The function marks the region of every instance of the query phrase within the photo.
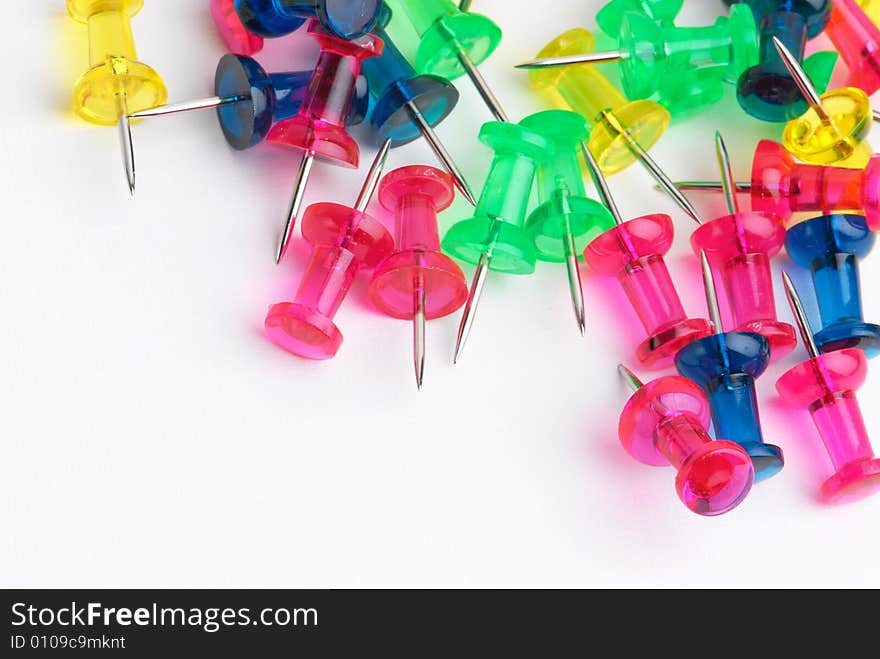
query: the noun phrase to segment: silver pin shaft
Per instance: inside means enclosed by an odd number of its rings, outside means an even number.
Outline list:
[[[735,214],[739,213],[738,201],[736,195],[736,185],[734,179],[728,151],[720,131],[716,131],[715,139],[716,145],[716,151],[721,177],[721,184],[727,208],[729,214]]]
[[[582,151],[592,179],[602,202],[610,211],[616,224],[621,226],[624,222],[611,193],[606,180],[592,154],[587,143],[582,141]]]
[[[134,196],[136,185],[136,172],[134,148],[126,99],[124,92],[119,92],[117,96],[120,114],[118,122],[118,131],[120,142],[121,152],[127,184],[131,195]]]
[[[570,296],[575,317],[581,336],[585,335],[586,330],[585,303],[581,275],[578,260],[578,255],[570,224],[571,210],[568,197],[570,193],[566,187],[557,191],[560,210],[564,219],[564,228],[563,243]]]
[[[724,332],[719,303],[713,273],[707,255],[702,249],[700,255],[703,281],[708,311],[716,334],[720,334]]]
[[[414,366],[417,386],[420,391],[423,385],[426,359],[426,291],[421,277],[417,275],[414,288],[413,344],[413,352]]]
[[[538,69],[559,67],[579,64],[611,62],[627,58],[629,54],[625,51],[620,50],[616,51],[610,51],[587,53],[556,57],[538,59],[529,61],[516,65],[516,68],[523,69]]]
[[[819,116],[825,122],[830,122],[831,119],[824,107],[821,98],[811,80],[801,66],[797,59],[788,49],[778,37],[773,36],[772,41],[783,63],[809,105]]]
[[[797,324],[800,334],[810,357],[814,359],[820,354],[807,316],[801,300],[794,284],[787,272],[783,271],[782,276],[787,298]]]
[[[457,55],[467,74],[490,111],[497,121],[504,122],[509,122],[509,117],[477,68],[461,45],[456,40],[457,51]]]
[[[383,173],[388,157],[392,140],[388,139],[382,144],[373,161],[360,191],[354,207],[358,212],[363,213],[371,201]]]
[[[617,369],[620,376],[624,382],[634,393],[643,387],[644,383],[639,379],[637,375],[623,364],[618,364]]]
[[[723,192],[723,186],[721,182],[715,181],[677,181],[673,183],[678,189],[683,191],[706,192]],[[752,187],[751,182],[741,181],[734,181],[736,193],[747,193],[751,191]],[[653,187],[658,191],[662,191],[659,185]]]
[[[130,119],[140,119],[152,117],[162,116],[199,110],[216,108],[222,106],[249,100],[252,98],[247,95],[236,95],[234,96],[222,97],[216,96],[160,106],[130,114]]]
[[[483,253],[479,259],[471,285],[459,327],[454,356],[454,364],[458,363],[471,333],[476,315],[476,311],[478,307],[488,274],[491,257],[488,253]]]
[[[275,262],[279,264],[289,245],[304,199],[308,181],[315,159],[315,152],[307,151],[302,158],[295,182],[293,194],[290,201],[285,222],[276,251]]]

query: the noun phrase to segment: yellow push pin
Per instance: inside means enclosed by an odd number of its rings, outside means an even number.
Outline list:
[[[696,221],[701,222],[696,210],[647,152],[662,136],[669,124],[670,116],[668,110],[653,101],[645,100],[629,101],[594,65],[531,69],[528,73],[535,89],[555,95],[562,105],[569,107],[586,118],[591,127],[588,146],[603,173],[609,175],[619,172],[637,161],[643,165],[681,208]],[[561,57],[592,52],[596,39],[586,29],[574,28],[560,35],[543,48],[536,59]]]
[[[872,153],[870,145],[865,141],[871,129],[873,114],[868,97],[861,89],[850,87],[842,88],[819,95],[811,81],[795,57],[777,37],[773,37],[773,42],[783,62],[810,107],[802,116],[788,122],[783,133],[783,142],[787,150],[800,160],[812,164],[837,166],[862,169],[867,165]]]
[[[87,122],[102,125],[118,125],[126,176],[130,192],[135,193],[135,166],[128,114],[165,104],[167,100],[167,90],[160,76],[150,67],[138,61],[130,20],[143,7],[143,0],[67,0],[67,11],[74,20],[87,25],[89,41],[89,70],[75,82],[73,97],[73,111]]]

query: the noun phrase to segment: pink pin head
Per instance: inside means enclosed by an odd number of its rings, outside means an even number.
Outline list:
[[[795,329],[789,324],[778,320],[769,260],[780,251],[785,241],[785,228],[777,216],[754,212],[727,215],[706,223],[692,234],[691,243],[695,253],[705,251],[714,270],[721,274],[736,327],[733,331],[752,332],[764,335],[769,340],[772,357],[778,358],[790,352],[796,345]]]
[[[847,65],[849,70],[845,85],[862,89],[870,96],[880,88],[880,30],[863,11],[855,0],[834,0],[830,18],[825,30]]]
[[[710,420],[710,407],[705,395],[695,383],[683,377],[669,375],[642,386],[629,400],[620,418],[619,437],[625,449],[636,459],[645,464],[660,466],[670,464],[678,470],[675,486],[679,497],[691,511],[705,516],[719,515],[736,507],[747,495],[754,481],[754,470],[750,457],[738,444],[726,441],[712,441],[707,432]]]
[[[215,25],[221,37],[228,48],[234,54],[251,56],[262,50],[264,45],[263,38],[249,32],[242,23],[235,9],[235,0],[210,0],[210,8]]]
[[[393,249],[393,239],[384,227],[368,215],[338,204],[324,203],[311,205],[303,216],[303,236],[314,246],[294,302],[272,305],[264,322],[267,336],[273,343],[298,356],[309,359],[322,360],[332,358],[338,351],[344,338],[333,322],[334,315],[345,298],[358,271],[363,267],[371,267],[386,257]]]
[[[459,266],[440,251],[437,214],[451,205],[455,196],[454,184],[450,175],[435,168],[424,166],[408,166],[393,171],[384,177],[379,190],[379,198],[381,205],[396,216],[399,250],[383,261],[376,269],[370,287],[370,298],[374,305],[384,313],[396,318],[411,319],[415,312],[414,296],[417,290],[424,289],[425,317],[429,320],[445,316],[460,308],[466,299],[468,291],[465,277]]]
[[[314,153],[344,166],[357,167],[359,163],[359,149],[357,143],[348,133],[346,126],[363,60],[380,55],[384,46],[383,40],[370,34],[353,41],[345,41],[326,32],[314,19],[309,26],[309,33],[321,45],[321,52],[303,101],[296,115],[277,123],[268,133],[267,142],[280,146]]]
[[[669,364],[680,349],[691,342],[712,333],[711,325],[705,319],[689,319],[686,315],[663,258],[671,247],[674,234],[672,219],[668,215],[657,214],[643,216],[626,222],[607,231],[592,241],[584,251],[584,259],[598,273],[617,277],[649,336],[637,347],[636,356],[643,365],[659,368]]]
[[[777,382],[777,390],[788,402],[808,408],[828,453],[835,471],[823,484],[820,491],[821,498],[828,503],[841,503],[864,497],[880,490],[880,460],[875,457],[855,394],[856,390],[863,385],[867,375],[867,359],[863,351],[856,349],[845,349],[824,354],[804,362],[786,373]]]

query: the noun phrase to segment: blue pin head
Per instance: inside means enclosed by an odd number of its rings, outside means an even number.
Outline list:
[[[751,8],[756,19],[759,23],[770,14],[778,12],[790,12],[798,14],[804,19],[807,31],[807,36],[811,39],[817,36],[825,29],[831,13],[832,0],[724,0],[725,4],[729,6],[738,2],[743,2]]]
[[[880,326],[864,322],[860,288],[859,261],[868,255],[876,243],[876,235],[869,229],[865,216],[850,214],[831,214],[814,218],[795,225],[788,230],[786,236],[786,249],[793,260],[802,267],[811,271],[823,328],[814,335],[817,345],[824,353],[847,348],[863,349],[868,357],[880,356]]]
[[[367,33],[375,26],[378,15],[382,7],[382,0],[235,0],[235,7],[243,25],[249,31],[260,36],[271,38],[287,35],[301,27],[309,18],[317,18],[325,29],[340,38],[349,40],[357,38]]]

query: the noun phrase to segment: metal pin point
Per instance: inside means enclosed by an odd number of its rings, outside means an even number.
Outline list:
[[[497,239],[503,222],[494,217],[487,240],[487,250],[480,256],[471,285],[458,331],[453,362],[457,365],[472,330],[477,310],[488,275],[492,256],[492,247]]]
[[[599,114],[601,119],[605,125],[623,138],[632,154],[636,157],[658,183],[658,188],[666,191],[677,205],[698,224],[702,225],[702,220],[694,206],[653,159],[624,126],[620,124],[611,112],[604,111]]]
[[[713,273],[707,255],[703,249],[700,254],[703,281],[707,305],[711,321],[713,325],[715,334],[720,334],[724,333],[721,315]]]
[[[131,119],[138,119],[168,115],[206,109],[211,109],[252,99],[249,95],[235,95],[226,97],[213,96],[195,100],[182,102],[174,104],[168,104],[133,113],[127,116]]]
[[[618,364],[617,369],[621,378],[628,387],[630,387],[633,392],[636,392],[644,386],[644,383],[639,379],[637,375],[623,364]]]
[[[680,190],[684,191],[703,192],[708,192],[723,191],[723,185],[717,181],[677,181],[672,184]],[[747,193],[751,191],[752,186],[750,182],[742,181],[734,181],[733,184],[737,193]],[[664,191],[659,185],[655,185],[654,189],[658,191]]]
[[[421,390],[423,385],[426,357],[426,291],[421,276],[418,276],[414,288],[414,304],[413,331],[414,349],[413,353],[416,381],[418,389]]]
[[[557,193],[560,209],[564,219],[564,228],[563,243],[569,288],[573,309],[580,333],[584,337],[586,330],[585,305],[581,275],[578,260],[578,256],[573,234],[570,225],[571,210],[568,197],[570,193],[567,188],[562,187]]]
[[[739,207],[736,195],[736,185],[734,181],[733,174],[728,151],[720,131],[716,131],[715,137],[717,157],[721,174],[721,183],[728,212],[731,215],[739,213]]]
[[[316,155],[314,151],[307,151],[302,158],[297,175],[293,194],[289,205],[284,227],[281,233],[275,256],[275,263],[279,264],[285,253],[290,242],[303,201],[307,183],[310,176]]]
[[[592,154],[587,143],[583,141],[582,146],[582,151],[592,179],[602,202],[610,211],[616,224],[621,226],[624,222],[611,193],[606,180]]]
[[[366,209],[373,197],[382,175],[389,155],[391,144],[391,140],[387,138],[378,151],[373,161],[360,191],[354,207],[359,213],[364,213]]]
[[[117,96],[120,114],[118,122],[118,130],[121,148],[122,157],[126,178],[130,193],[133,196],[135,192],[136,182],[136,174],[134,148],[126,99],[124,93],[118,93]]]
[[[795,286],[787,272],[783,271],[782,276],[787,298],[792,311],[795,318],[798,329],[810,357],[814,359],[818,357],[820,353],[817,345],[806,313]]]
[[[457,55],[469,77],[485,103],[497,121],[502,122],[509,122],[509,117],[477,68],[461,45],[456,40]]]
[[[476,206],[477,202],[474,194],[459,168],[440,140],[433,128],[418,108],[412,101],[408,101],[406,105],[411,117],[417,125],[422,135],[425,139],[445,168],[452,176],[458,189],[472,206]]]
[[[773,36],[772,41],[783,63],[798,87],[808,104],[817,114],[823,122],[830,123],[831,119],[824,107],[821,99],[815,87],[801,66],[797,59],[787,48],[778,37]]]
[[[545,58],[528,61],[515,65],[515,68],[522,69],[538,69],[559,67],[580,64],[612,62],[626,59],[629,54],[625,51],[620,50],[616,51],[610,51],[587,53],[573,55]]]

